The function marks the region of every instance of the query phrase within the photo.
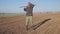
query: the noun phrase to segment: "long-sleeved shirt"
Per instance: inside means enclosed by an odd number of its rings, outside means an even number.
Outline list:
[[[29,8],[28,6],[25,8],[23,9],[26,11],[26,15],[29,16],[33,16],[33,8],[34,6],[31,2]]]

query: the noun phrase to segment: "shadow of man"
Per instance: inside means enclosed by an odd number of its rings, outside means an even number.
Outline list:
[[[44,21],[37,23],[39,24],[34,25],[34,30],[35,30],[46,22],[52,19],[50,19],[49,17],[49,19],[45,19]]]

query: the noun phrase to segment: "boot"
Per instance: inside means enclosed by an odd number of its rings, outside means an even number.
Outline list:
[[[28,32],[28,25],[26,25],[26,29]]]
[[[35,30],[34,27],[36,26],[32,25],[32,29]]]

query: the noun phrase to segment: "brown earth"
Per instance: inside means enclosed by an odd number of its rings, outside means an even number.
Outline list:
[[[19,16],[8,17],[4,18],[0,18],[0,34],[60,34],[60,13],[43,13],[45,14],[41,13],[37,13],[39,14],[34,14],[33,17],[34,24],[36,25],[36,30],[35,28],[35,30],[31,30],[33,29],[29,27],[29,29],[30,30],[26,31],[25,26],[25,18],[26,16],[25,15]],[[42,23],[42,25],[39,25],[40,24]],[[37,25],[35,24],[39,24]],[[48,20],[49,19],[51,20]],[[44,22],[44,23],[43,24],[43,22]],[[30,25],[30,24],[29,23],[29,25]],[[37,27],[38,26],[40,27]]]

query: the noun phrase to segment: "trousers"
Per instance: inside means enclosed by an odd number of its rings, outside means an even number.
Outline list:
[[[33,16],[26,16],[26,24],[28,27],[29,22],[32,26],[33,24]]]

